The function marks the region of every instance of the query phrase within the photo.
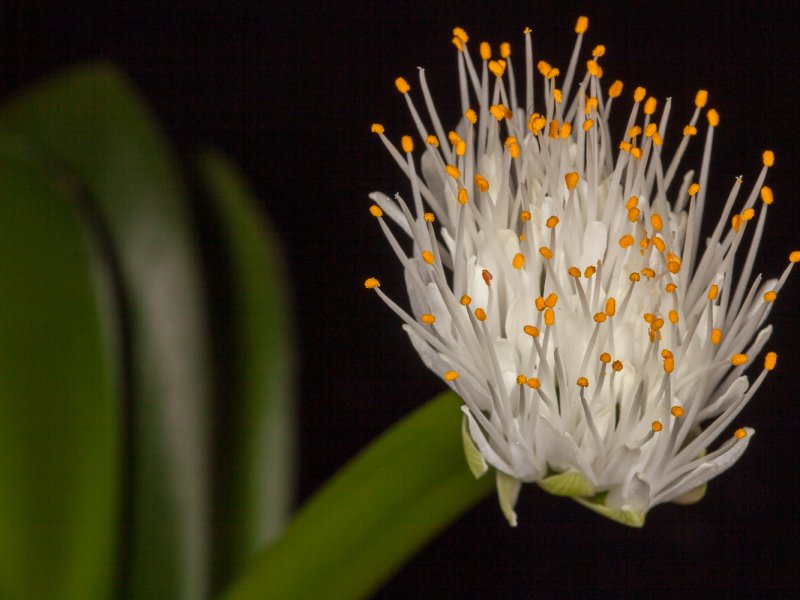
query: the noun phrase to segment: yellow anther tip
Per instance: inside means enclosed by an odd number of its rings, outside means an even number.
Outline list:
[[[523,374],[519,374],[516,378],[516,383],[519,385],[523,385],[527,383],[527,377]]]
[[[460,304],[464,306],[468,306],[471,302],[471,297],[465,294],[461,296],[460,300]]]
[[[634,242],[634,237],[630,234],[626,234],[619,239],[619,244],[622,249],[630,247]]]
[[[369,210],[372,216],[379,218],[383,216],[383,212],[381,208],[377,205],[373,205],[371,206],[370,206]]]
[[[763,186],[760,191],[760,197],[762,201],[766,205],[771,205],[774,201],[774,196],[771,188],[767,186]]]
[[[696,93],[695,100],[695,106],[699,108],[704,108],[707,102],[708,98],[708,94],[707,90],[700,90]]]
[[[509,43],[507,42],[503,42],[500,46],[500,54],[503,59],[508,58],[511,54],[511,47]]]
[[[605,364],[609,364],[611,361],[611,356],[608,352],[604,352],[600,355],[599,360]]]
[[[647,100],[644,107],[644,114],[648,115],[652,115],[656,112],[657,104],[657,99],[651,96]]]
[[[512,263],[513,268],[518,270],[522,268],[526,259],[522,253],[518,253],[513,256]]]
[[[474,181],[476,185],[481,192],[487,192],[489,189],[489,183],[481,174],[476,174],[474,177]]]
[[[483,60],[489,60],[491,57],[491,45],[487,42],[481,42],[479,49],[480,55]]]
[[[486,321],[487,317],[487,315],[484,309],[480,307],[476,309],[475,309],[474,313],[477,320],[482,321],[480,322]]]
[[[742,353],[732,355],[730,360],[731,364],[735,366],[740,366],[746,363],[748,359],[747,355]]]
[[[768,167],[772,167],[774,165],[775,157],[773,151],[768,150],[763,153],[762,157],[764,166]]]
[[[653,432],[658,432],[662,431],[663,427],[662,423],[659,421],[653,421],[651,425],[651,428]]]
[[[464,43],[465,43],[469,40],[467,33],[463,28],[459,27],[455,27],[452,32],[455,37]]]
[[[734,436],[735,438],[740,440],[745,438],[747,435],[746,429],[740,428],[735,431]]]
[[[775,368],[777,360],[777,353],[773,352],[768,352],[765,358],[764,364],[764,368],[771,371]]]
[[[672,373],[675,369],[675,360],[671,355],[664,358],[664,373],[668,374]]]
[[[645,97],[646,93],[646,88],[640,86],[634,89],[634,101],[638,103],[642,101]]]
[[[568,190],[572,190],[576,188],[578,184],[579,180],[579,174],[576,172],[570,172],[565,175],[565,182]]]
[[[774,302],[777,297],[777,293],[774,291],[767,291],[763,296],[764,301],[769,303],[770,302]]]
[[[409,153],[413,152],[414,146],[413,140],[410,136],[406,135],[407,136],[402,136],[401,141],[401,145],[404,152]]]
[[[608,94],[610,98],[615,98],[620,96],[623,90],[623,83],[619,80],[615,80],[609,88]]]
[[[378,279],[373,277],[369,278],[364,281],[364,287],[367,289],[372,289],[380,287],[380,283]]]
[[[789,256],[789,260],[791,263],[795,263],[800,262],[800,251],[792,251]]]
[[[580,16],[577,20],[575,28],[575,33],[580,34],[585,33],[588,28],[589,22],[588,17],[584,16]]]
[[[435,323],[435,315],[428,313],[421,315],[420,320],[424,323],[430,325],[434,323]]]
[[[678,406],[673,406],[670,411],[673,416],[677,418],[683,416],[685,411],[682,407]]]
[[[528,377],[526,383],[530,388],[535,389],[539,389],[540,385],[541,385],[539,379],[535,377]]]
[[[407,94],[410,90],[410,86],[406,80],[402,77],[398,77],[395,81],[395,85],[397,89],[401,94]]]
[[[426,250],[421,253],[421,256],[424,262],[430,265],[434,264],[434,256],[432,252],[428,250]]]
[[[534,338],[539,336],[540,332],[538,328],[532,325],[525,325],[523,329],[524,333]]]
[[[584,377],[579,377],[576,382],[579,387],[585,388],[589,386],[589,383],[588,378]]]
[[[700,187],[698,183],[694,183],[689,186],[688,191],[688,196],[693,197],[699,192],[700,188]]]
[[[451,370],[444,373],[444,379],[449,382],[455,381],[459,376],[459,374],[455,371]]]
[[[707,113],[707,118],[708,122],[711,127],[717,127],[719,123],[719,118],[720,120],[719,114],[716,110],[712,108]]]
[[[371,126],[371,132],[374,133],[379,134],[383,134],[384,132],[384,128],[382,124],[378,123],[373,123]]]

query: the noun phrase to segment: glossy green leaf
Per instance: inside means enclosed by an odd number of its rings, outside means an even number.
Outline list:
[[[373,591],[411,555],[462,513],[495,489],[493,477],[475,480],[465,462],[462,445],[460,400],[449,392],[437,397],[395,425],[348,463],[304,505],[278,540],[251,560],[244,574],[224,596],[225,600],[336,598],[340,600],[365,597]]]
[[[209,550],[207,429],[208,369],[204,309],[190,220],[174,163],[154,121],[126,79],[111,67],[99,65],[74,69],[42,83],[6,104],[0,112],[0,130],[19,133],[37,144],[41,150],[84,182],[89,193],[87,207],[97,228],[107,240],[106,248],[121,282],[120,296],[126,318],[124,333],[129,337],[129,412],[127,457],[135,466],[125,471],[133,479],[124,487],[134,495],[123,520],[129,527],[123,549],[125,580],[121,585],[132,598],[202,599],[208,590],[207,557]]]
[[[92,239],[72,200],[30,158],[32,153],[4,135],[0,139],[0,324],[0,541],[0,597],[18,599],[101,599],[110,597],[114,586],[119,462],[119,356],[109,331],[112,313]]]
[[[208,191],[209,251],[208,261],[219,284],[213,291],[214,342],[222,367],[217,385],[218,392],[215,414],[217,453],[214,484],[214,566],[218,583],[227,583],[253,553],[277,536],[287,520],[291,506],[294,480],[295,428],[292,395],[293,349],[287,275],[278,241],[271,225],[259,211],[251,192],[233,165],[219,153],[207,152],[198,159],[200,177]]]

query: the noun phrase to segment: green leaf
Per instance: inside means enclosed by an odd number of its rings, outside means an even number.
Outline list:
[[[71,199],[29,158],[34,154],[6,136],[0,136],[0,314],[0,533],[0,598],[101,599],[111,597],[115,567],[119,456],[119,357],[110,330],[112,313],[92,241]]]
[[[217,383],[218,395],[215,414],[217,459],[214,485],[214,566],[218,583],[227,583],[253,553],[277,537],[289,517],[294,481],[295,447],[294,405],[292,399],[293,349],[287,275],[276,233],[263,214],[258,211],[253,195],[231,162],[217,152],[205,152],[198,160],[200,175],[209,193],[209,234],[215,238],[207,245],[213,255],[208,257],[216,280],[221,282],[212,298],[215,336],[214,347],[219,350],[222,369]]]
[[[461,424],[460,400],[450,391],[437,397],[395,425],[348,463],[305,504],[278,540],[250,562],[244,574],[225,595],[226,600],[334,598],[341,600],[364,597],[373,591],[411,555],[448,524],[495,489],[493,478],[474,479],[465,463],[460,432]]]
[[[111,67],[100,65],[74,69],[34,87],[4,106],[0,114],[0,130],[18,133],[34,142],[42,151],[85,183],[89,195],[87,207],[98,229],[107,240],[106,248],[121,282],[120,296],[126,317],[125,332],[129,337],[128,365],[130,410],[128,458],[135,467],[125,472],[133,478],[125,487],[133,493],[129,514],[123,515],[130,536],[124,552],[130,563],[121,569],[129,575],[123,586],[132,598],[202,598],[207,594],[208,516],[208,474],[207,444],[208,366],[204,311],[193,235],[176,168],[154,120],[126,79]]]

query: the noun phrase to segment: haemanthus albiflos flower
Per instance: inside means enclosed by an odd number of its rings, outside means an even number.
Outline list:
[[[763,166],[750,192],[741,200],[742,177],[736,179],[710,238],[700,239],[713,139],[720,115],[707,107],[707,91],[696,92],[694,112],[671,156],[664,151],[671,100],[660,105],[639,86],[621,140],[608,126],[612,105],[621,103],[622,83],[602,84],[604,46],[594,47],[578,85],[571,91],[588,19],[580,17],[576,26],[577,40],[566,74],[542,60],[534,66],[530,29],[525,29],[525,97],[518,98],[509,43],[493,58],[489,43],[480,44],[480,63],[471,59],[464,30],[455,28],[462,118],[454,131],[446,132],[430,95],[423,68],[419,70],[419,88],[429,118],[423,120],[406,79],[395,80],[416,124],[416,136],[401,136],[399,151],[377,123],[372,127],[410,181],[411,201],[374,192],[371,209],[403,266],[412,310],[409,314],[382,292],[375,277],[365,281],[405,321],[404,327],[424,362],[464,399],[463,435],[467,461],[476,477],[495,467],[500,505],[509,521],[516,524],[514,508],[522,482],[535,482],[551,493],[572,497],[593,510],[624,523],[640,527],[649,508],[666,501],[689,502],[702,498],[706,482],[737,462],[755,432],[731,425],[777,362],[775,352],[761,353],[772,329],[764,321],[800,252],[794,252],[779,279],[751,275],[773,192],[763,183],[775,156],[763,151]],[[700,128],[706,131],[700,171],[676,178],[682,155]],[[386,221],[390,220],[411,239],[413,248],[409,256]],[[751,382],[744,372],[756,360],[764,367]]]

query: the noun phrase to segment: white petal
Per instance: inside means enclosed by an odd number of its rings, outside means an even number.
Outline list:
[[[659,491],[653,500],[653,505],[671,500],[682,495],[714,478],[732,466],[742,456],[755,432],[750,428],[745,428],[746,436],[742,439],[735,441],[728,450],[711,461],[700,464],[697,468],[683,476],[677,481],[672,483],[666,488]]]

